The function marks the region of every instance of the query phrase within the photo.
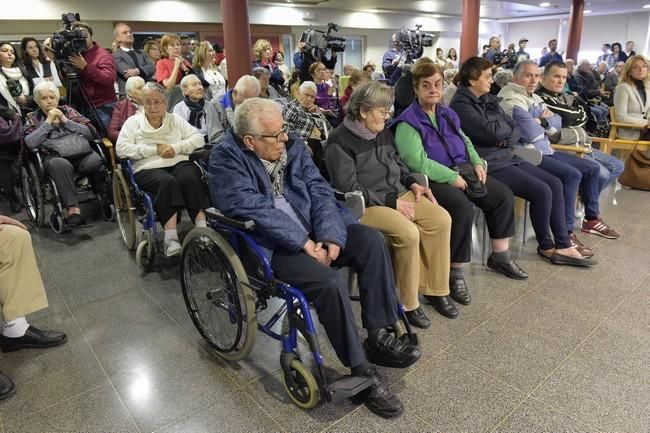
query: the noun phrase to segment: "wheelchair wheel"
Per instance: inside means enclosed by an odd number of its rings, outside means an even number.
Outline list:
[[[154,263],[155,257],[155,248],[153,236],[150,231],[145,231],[143,237],[143,238],[138,245],[136,251],[136,262],[138,266],[148,271],[152,269]]]
[[[60,213],[56,211],[52,211],[50,214],[49,218],[49,222],[52,229],[55,233],[60,234],[64,231],[64,227],[65,228],[63,219]]]
[[[32,162],[28,162],[28,165],[21,168],[21,180],[23,197],[25,205],[26,212],[31,220],[38,226],[43,226],[45,223],[45,199],[40,179],[36,168]]]
[[[282,378],[284,387],[292,401],[298,406],[303,409],[310,409],[316,406],[320,399],[319,387],[315,378],[311,372],[303,365],[301,361],[297,359],[293,359],[290,363],[288,371],[283,371]]]
[[[196,329],[208,344],[215,349],[222,358],[232,361],[244,359],[250,352],[254,346],[257,327],[255,303],[254,296],[248,284],[248,278],[241,262],[229,244],[221,235],[209,228],[195,228],[189,233],[184,241],[181,257],[181,283],[186,306]]]
[[[127,249],[132,250],[136,248],[136,236],[135,209],[132,204],[129,188],[121,170],[118,168],[114,170],[112,182],[114,208],[117,214],[116,218],[119,226],[122,237]]]

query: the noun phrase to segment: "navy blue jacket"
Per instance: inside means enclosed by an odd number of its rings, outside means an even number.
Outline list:
[[[299,252],[310,237],[317,242],[332,242],[344,249],[346,243],[347,225],[356,222],[347,211],[339,211],[331,186],[322,178],[310,155],[304,142],[293,134],[289,134],[289,140],[286,144],[288,160],[284,175],[284,183],[283,194],[310,234],[306,235],[304,230],[282,210],[275,208],[273,192],[270,178],[261,161],[255,153],[244,146],[243,142],[229,130],[224,136],[223,142],[212,150],[209,161],[208,177],[209,189],[212,204],[227,216],[240,219],[250,219],[255,222],[254,237],[270,257],[273,251],[278,247],[293,252]]]

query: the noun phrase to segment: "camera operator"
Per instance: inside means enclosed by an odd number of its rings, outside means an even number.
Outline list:
[[[327,50],[323,50],[316,48],[309,49],[307,45],[303,42],[299,42],[299,51],[294,56],[294,63],[296,66],[300,71],[300,82],[311,81],[311,77],[309,71],[312,64],[318,61],[324,64],[327,69],[334,69],[337,62],[337,52],[329,50],[330,54],[329,59],[327,56]],[[297,57],[299,57],[299,62],[295,62]]]
[[[490,48],[489,49],[485,56],[486,59],[490,61],[496,66],[503,66],[509,62],[508,56],[501,52],[501,42],[499,36],[492,36],[489,41]]]
[[[382,68],[385,76],[390,77],[393,73],[397,67],[400,61],[402,52],[403,50],[398,39],[397,32],[392,37],[392,44],[391,48],[384,53],[382,61]]]
[[[75,22],[72,26],[73,30],[80,29],[86,31],[86,52],[69,55],[67,61],[77,69],[81,88],[87,100],[82,102],[88,106],[82,108],[90,118],[101,124],[100,130],[106,130],[111,119],[112,113],[116,100],[114,85],[116,78],[116,67],[112,56],[103,48],[93,41],[93,29],[85,22]],[[74,107],[78,109],[83,107]]]
[[[149,57],[141,50],[133,49],[134,38],[130,27],[124,23],[117,23],[114,28],[114,36],[118,46],[113,55],[118,74],[118,83],[120,95],[126,95],[125,90],[125,84],[127,79],[133,76],[139,76],[146,81],[152,81],[155,70],[155,66]]]

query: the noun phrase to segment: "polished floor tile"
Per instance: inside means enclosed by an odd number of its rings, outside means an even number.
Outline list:
[[[379,368],[381,375],[405,405],[406,412],[396,420],[385,420],[349,401],[302,410],[291,402],[280,379],[280,343],[258,332],[254,349],[245,361],[223,362],[201,337],[187,314],[180,283],[178,260],[159,260],[153,273],[138,269],[132,252],[126,251],[115,225],[94,220],[91,226],[60,236],[43,227],[31,232],[51,307],[29,317],[35,326],[66,331],[69,343],[52,349],[0,353],[0,369],[17,383],[17,395],[0,403],[0,433],[121,432],[310,432],[573,433],[649,433],[650,423],[647,407],[650,400],[650,277],[647,217],[650,212],[649,193],[618,188],[601,196],[601,213],[622,235],[615,241],[580,233],[579,238],[594,248],[599,264],[590,270],[555,266],[538,259],[531,223],[527,221],[528,241],[522,242],[523,218],[517,216],[517,232],[510,245],[514,256],[531,277],[526,281],[515,281],[488,270],[481,263],[481,226],[475,231],[474,258],[464,271],[473,297],[471,305],[458,307],[461,315],[455,321],[442,317],[422,300],[433,326],[417,331],[423,353],[420,361],[405,370]],[[348,372],[339,361],[318,322],[320,345],[329,379]],[[314,366],[303,340],[298,349],[307,366]],[[352,303],[362,341],[367,333],[360,326],[360,304]],[[258,314],[261,321],[271,315],[271,308]],[[184,219],[181,232],[190,228]]]

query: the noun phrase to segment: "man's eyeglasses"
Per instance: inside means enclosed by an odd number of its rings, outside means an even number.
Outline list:
[[[262,138],[273,138],[277,141],[276,142],[280,143],[282,137],[289,132],[288,130],[288,126],[287,124],[283,124],[281,129],[278,133],[274,134],[263,134],[255,135],[251,134],[252,136],[256,136]]]

